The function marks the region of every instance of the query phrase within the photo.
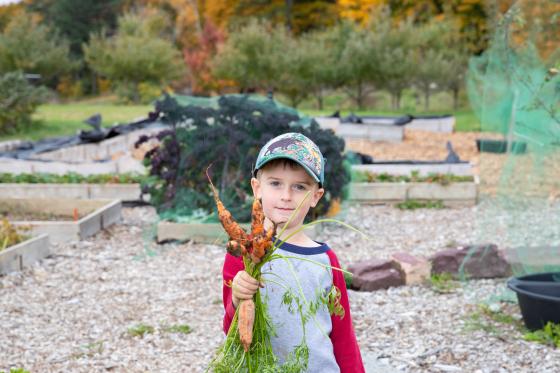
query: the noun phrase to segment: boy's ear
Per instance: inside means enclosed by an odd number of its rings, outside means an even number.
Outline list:
[[[261,193],[260,182],[257,178],[252,177],[254,178],[251,178],[251,185],[253,192],[254,197],[258,199],[262,198],[261,197]]]
[[[310,206],[313,208],[316,207],[317,204],[324,194],[325,192],[326,191],[322,188],[320,188],[316,190],[311,197],[312,198]]]

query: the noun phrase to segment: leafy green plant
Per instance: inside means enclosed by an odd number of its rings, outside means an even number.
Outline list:
[[[155,328],[149,325],[143,324],[138,324],[138,325],[128,328],[127,332],[130,336],[135,337],[142,337],[146,334],[151,334],[155,332]]]
[[[420,176],[417,170],[411,172],[411,176],[403,175],[393,175],[386,173],[376,173],[365,171],[352,171],[352,181],[355,182],[418,182],[437,183],[444,186],[452,183],[461,182],[474,182],[474,176],[459,176],[451,174],[429,174],[426,176]]]
[[[412,210],[424,208],[433,209],[441,209],[446,208],[441,200],[431,201],[424,201],[411,199],[396,204],[396,207],[402,210]]]
[[[524,339],[530,341],[534,341],[543,344],[560,348],[560,324],[556,324],[549,321],[543,328],[532,332],[528,332],[524,334]]]
[[[430,277],[430,283],[431,287],[435,292],[444,294],[447,293],[453,293],[457,289],[459,285],[457,281],[453,277],[450,273],[443,272],[445,273],[433,274]]]
[[[197,211],[210,216],[214,211],[214,202],[205,175],[206,168],[212,163],[213,178],[223,201],[237,221],[244,222],[250,221],[250,214],[253,195],[249,181],[260,148],[273,137],[288,132],[300,132],[312,139],[320,148],[327,160],[325,168],[325,188],[327,192],[316,207],[308,214],[311,220],[326,214],[332,201],[343,198],[345,184],[349,182],[350,176],[343,162],[344,141],[335,136],[333,132],[321,129],[314,120],[309,125],[292,109],[284,107],[272,100],[257,97],[229,95],[221,97],[211,105],[180,105],[176,99],[168,96],[156,103],[156,108],[173,127],[156,135],[160,142],[159,146],[146,153],[145,162],[151,175],[144,181],[143,186],[151,195],[150,201],[156,208],[161,218],[173,220],[181,216],[191,216]],[[147,141],[149,137],[142,137],[137,144]]]

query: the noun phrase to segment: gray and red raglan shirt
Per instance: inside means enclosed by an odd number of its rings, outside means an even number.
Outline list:
[[[304,247],[284,243],[274,252],[286,258],[276,259],[263,265],[262,274],[265,287],[260,290],[262,298],[267,305],[267,309],[273,323],[274,332],[271,338],[274,353],[279,359],[279,363],[283,363],[291,352],[303,342],[303,330],[305,326],[305,342],[309,349],[308,372],[329,373],[333,372],[352,373],[360,373],[365,372],[359,348],[354,331],[343,273],[331,268],[341,268],[337,258],[327,244],[319,243],[317,247]],[[223,270],[223,300],[225,311],[223,326],[225,334],[229,330],[235,311],[232,301],[231,281],[238,272],[244,269],[242,258],[226,254]],[[344,310],[344,316],[331,315],[326,305],[316,301],[321,294],[327,294],[334,285],[340,290],[340,303]],[[309,317],[303,327],[294,296],[301,298],[302,293],[308,303],[302,307],[304,315],[308,312],[310,301],[320,305],[313,317]]]

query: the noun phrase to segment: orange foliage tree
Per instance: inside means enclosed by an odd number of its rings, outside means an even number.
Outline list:
[[[211,22],[207,21],[202,32],[199,37],[197,45],[187,48],[183,50],[184,61],[188,67],[188,75],[192,90],[194,94],[203,95],[208,95],[214,92],[219,92],[225,87],[231,84],[226,80],[218,79],[212,74],[211,63],[213,57],[217,54],[218,48],[225,40],[225,36],[224,32],[215,27]]]

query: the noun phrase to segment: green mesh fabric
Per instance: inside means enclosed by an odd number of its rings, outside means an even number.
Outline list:
[[[481,55],[471,59],[467,77],[467,89],[470,102],[481,123],[483,133],[491,133],[507,142],[503,154],[480,152],[480,163],[481,200],[477,214],[477,240],[485,242],[495,242],[498,238],[518,264],[513,269],[516,274],[549,270],[560,270],[560,154],[560,75],[556,70],[560,65],[558,42],[560,28],[558,12],[549,13],[540,19],[533,13],[540,2],[523,3],[518,1],[505,15],[499,25],[488,49]],[[551,40],[542,40],[544,34],[553,36]]]

